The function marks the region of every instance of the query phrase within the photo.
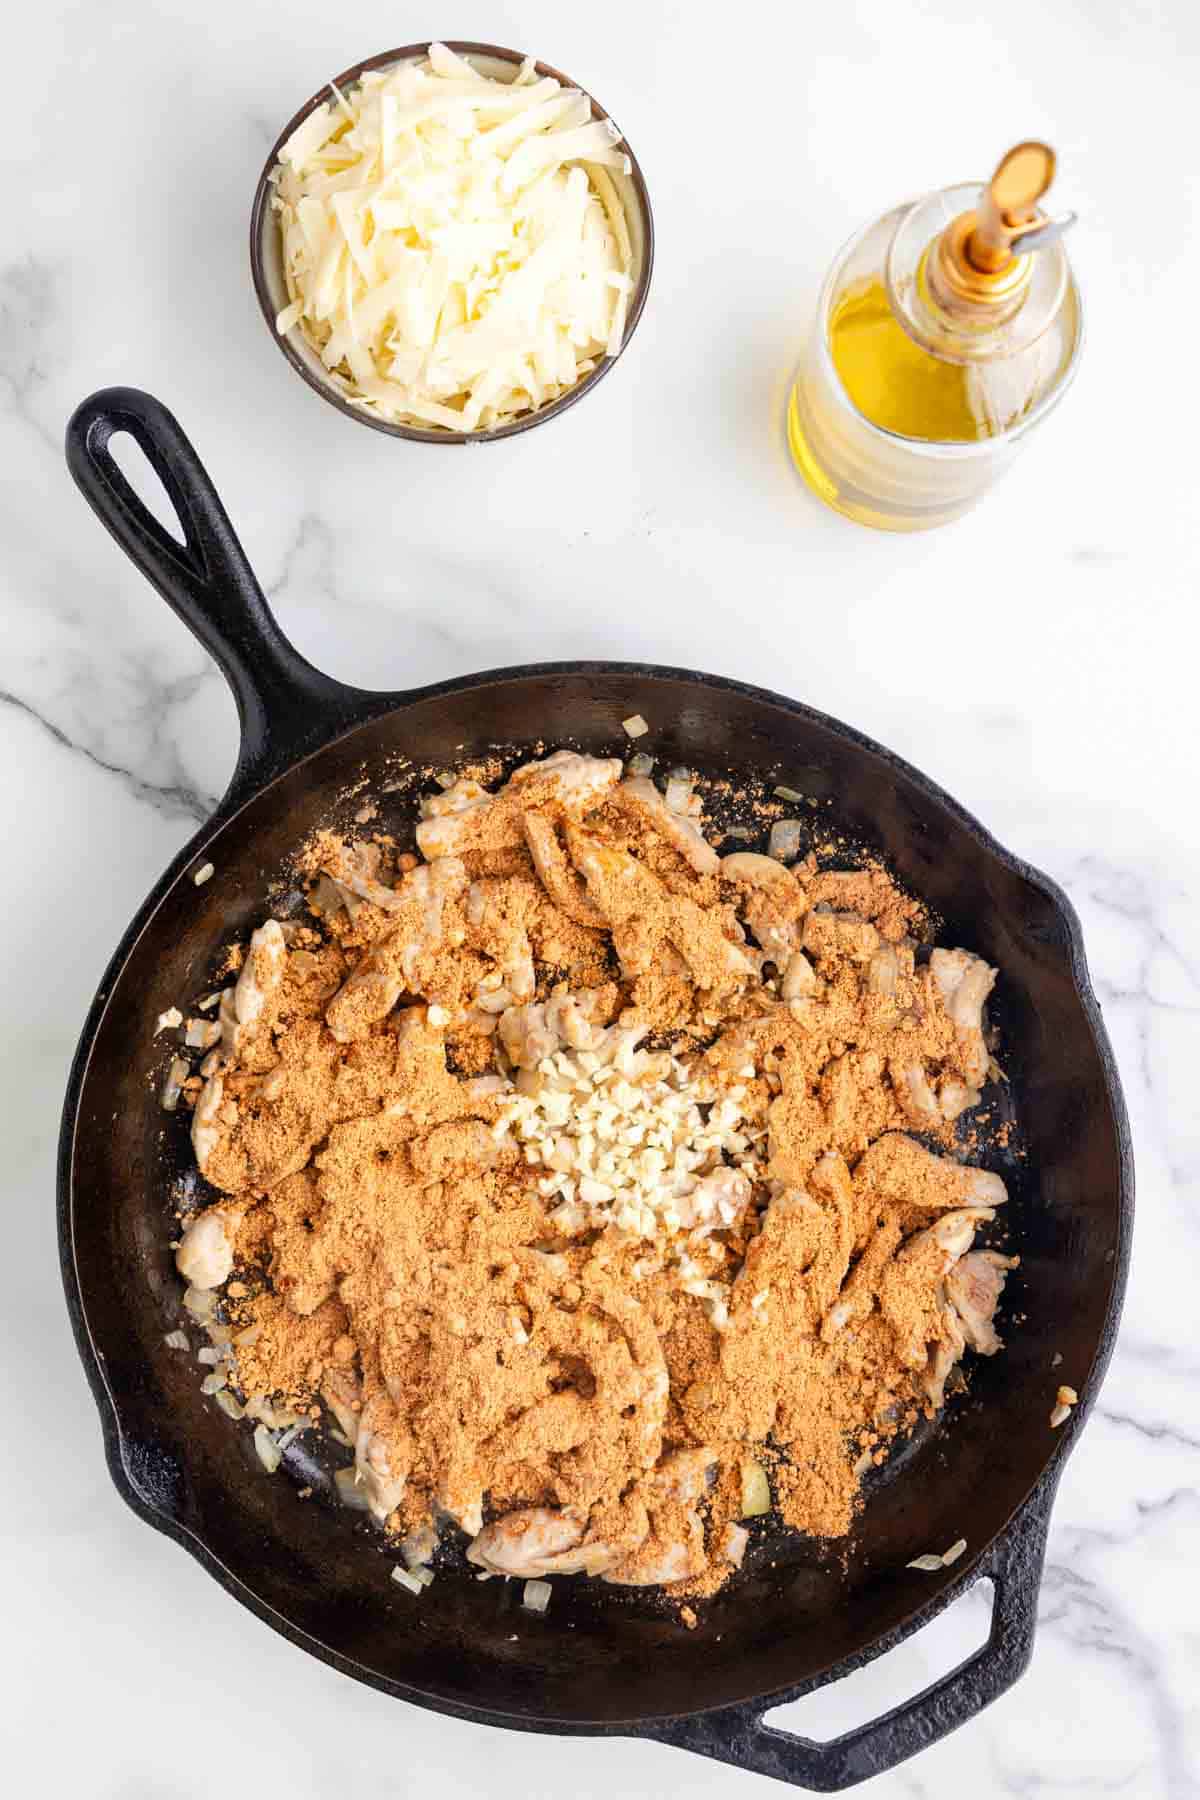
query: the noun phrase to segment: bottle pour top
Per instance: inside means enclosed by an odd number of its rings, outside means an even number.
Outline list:
[[[1075,219],[1074,213],[1052,220],[1038,206],[1054,178],[1056,159],[1051,147],[1029,140],[1017,145],[1004,156],[984,190],[959,187],[942,190],[911,206],[900,217],[886,258],[886,280],[891,303],[908,334],[938,357],[955,362],[983,362],[1016,355],[1038,340],[1054,321],[1066,295],[1071,272],[1060,239]]]

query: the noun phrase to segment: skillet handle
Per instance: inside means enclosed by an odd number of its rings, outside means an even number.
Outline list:
[[[811,1791],[837,1793],[894,1767],[967,1722],[1011,1687],[1027,1668],[1032,1653],[1039,1591],[1055,1482],[1042,1484],[964,1582],[939,1596],[934,1613],[981,1577],[991,1577],[995,1590],[991,1628],[987,1644],[958,1668],[877,1720],[823,1744],[764,1722],[765,1707],[759,1703],[686,1717],[649,1729],[645,1735]]]
[[[76,408],[66,430],[66,459],[73,479],[107,530],[219,664],[234,694],[242,733],[238,762],[221,810],[269,778],[299,754],[332,736],[364,696],[320,673],[295,650],[279,628],[205,468],[172,412],[152,396],[134,388],[114,387],[97,392]],[[131,436],[161,480],[179,522],[184,542],[173,539],[140,499],[112,456],[110,439],[123,431]]]

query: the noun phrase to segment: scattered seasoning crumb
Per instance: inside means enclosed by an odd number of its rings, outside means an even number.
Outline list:
[[[649,726],[641,715],[636,714],[622,721],[623,729],[629,737],[635,739],[648,734]]]
[[[1071,1406],[1060,1402],[1052,1412],[1049,1420],[1051,1428],[1057,1429],[1069,1418],[1072,1410]]]
[[[966,1538],[960,1538],[944,1553],[941,1560],[944,1567],[949,1567],[961,1557],[967,1548],[967,1542]]]
[[[1072,1407],[1078,1403],[1078,1394],[1074,1388],[1064,1384],[1057,1389],[1056,1399],[1058,1404]]]
[[[164,1030],[177,1028],[183,1023],[183,1016],[180,1010],[173,1006],[158,1016],[155,1029],[155,1035]]]
[[[1051,1368],[1057,1368],[1063,1363],[1063,1357],[1061,1353],[1056,1352],[1053,1357],[1051,1363]]]
[[[215,868],[212,862],[206,862],[193,874],[193,882],[197,887],[202,885],[211,879],[215,872]]]
[[[691,1606],[684,1605],[680,1611],[680,1617],[682,1622],[689,1631],[696,1629],[698,1622],[697,1614]]]

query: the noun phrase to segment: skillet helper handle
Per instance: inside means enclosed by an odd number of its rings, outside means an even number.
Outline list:
[[[1054,1484],[1039,1488],[973,1572],[970,1581],[990,1576],[995,1588],[990,1638],[980,1651],[937,1682],[874,1721],[823,1744],[764,1722],[764,1709],[757,1704],[690,1716],[650,1730],[647,1735],[813,1792],[839,1792],[893,1768],[967,1722],[1009,1689],[1027,1668],[1033,1649],[1038,1599]]]
[[[76,409],[66,428],[66,459],[73,479],[110,534],[215,659],[235,694],[241,730],[239,759],[222,811],[241,793],[271,777],[300,751],[331,735],[330,724],[357,694],[313,668],[292,646],[278,626],[205,467],[175,417],[160,401],[138,389],[115,387],[96,392]],[[109,440],[126,432],[136,443],[160,479],[179,522],[183,543],[172,537],[136,493],[113,457]]]

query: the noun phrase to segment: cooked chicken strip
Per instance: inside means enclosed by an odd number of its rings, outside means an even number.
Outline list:
[[[495,796],[478,782],[467,778],[460,778],[443,792],[424,798],[421,803],[422,821],[417,825],[415,835],[419,850],[428,861],[459,853],[469,847],[483,817],[490,810]]]
[[[396,1408],[393,1402],[378,1394],[368,1402],[361,1414],[355,1439],[355,1479],[364,1489],[371,1514],[381,1524],[399,1504],[407,1487],[408,1466],[402,1452],[408,1447],[406,1434],[397,1430]]]
[[[888,1074],[896,1098],[910,1123],[920,1130],[932,1131],[943,1123],[943,1115],[939,1101],[922,1062],[902,1062],[891,1058],[888,1063]]]
[[[981,1088],[986,1080],[989,1058],[984,1036],[984,1007],[999,972],[968,951],[935,949],[930,956],[929,968],[937,990],[956,1029],[965,1052],[964,1073],[974,1087]]]
[[[665,937],[683,957],[697,986],[721,992],[733,991],[753,972],[748,956],[723,933],[719,916],[685,897],[669,893],[653,874],[628,852],[605,844],[568,824],[567,841],[571,857],[587,883],[589,896],[606,917],[624,976],[631,980],[650,968],[658,945]]]
[[[880,946],[880,938],[876,927],[856,914],[831,912],[817,907],[806,915],[801,945],[819,966],[822,960],[848,958],[856,963],[871,964]]]
[[[508,1577],[539,1578],[556,1574],[601,1573],[613,1560],[613,1551],[604,1544],[584,1543],[585,1523],[551,1507],[526,1508],[503,1516],[482,1529],[467,1550],[467,1560],[488,1572]]]
[[[707,1491],[709,1475],[718,1458],[713,1451],[703,1448],[676,1452],[664,1458],[639,1487],[649,1511],[650,1530],[643,1543],[626,1554],[603,1575],[606,1582],[617,1585],[655,1585],[693,1578],[703,1572],[708,1563],[703,1530],[695,1505]]]
[[[192,1115],[191,1138],[197,1165],[202,1175],[206,1173],[207,1164],[221,1137],[219,1119],[224,1097],[224,1081],[219,1071],[209,1076],[200,1092]]]
[[[831,1342],[851,1323],[870,1314],[874,1308],[880,1275],[895,1253],[901,1237],[901,1228],[898,1220],[889,1217],[878,1227],[849,1273],[835,1302],[826,1312],[821,1325],[821,1336],[824,1342]]]
[[[945,1403],[945,1387],[949,1376],[963,1355],[966,1346],[958,1316],[953,1307],[944,1303],[940,1310],[940,1336],[930,1345],[927,1364],[921,1384],[932,1407],[939,1410]]]
[[[327,866],[329,874],[344,887],[365,901],[385,911],[397,910],[404,902],[394,888],[384,884],[377,878],[381,856],[378,845],[362,842],[338,845]]]
[[[1009,1271],[1019,1265],[1019,1257],[1009,1257],[992,1250],[980,1250],[964,1255],[947,1274],[945,1287],[947,1299],[958,1315],[966,1344],[980,1354],[992,1355],[1002,1347],[993,1325],[993,1320]]]
[[[855,1189],[894,1204],[917,1205],[932,1208],[953,1208],[975,1203],[990,1207],[1002,1205],[1008,1197],[1003,1179],[992,1172],[966,1166],[934,1154],[903,1133],[890,1132],[875,1140],[859,1160],[854,1171]]]
[[[480,846],[486,837],[492,845],[517,846],[524,841],[523,816],[534,807],[549,805],[579,817],[615,784],[622,770],[618,759],[598,759],[563,750],[542,760],[520,766],[495,795],[473,781],[460,780],[444,793],[427,797],[422,803],[423,820],[416,830],[418,846],[427,860],[451,854],[463,855]]]
[[[744,891],[742,910],[747,924],[764,951],[776,961],[777,966],[784,967],[799,948],[801,940],[801,923],[807,904],[806,896],[791,870],[773,858],[750,852],[734,852],[720,859],[720,871],[723,878],[737,883]]]
[[[252,934],[236,986],[222,991],[218,1015],[221,1032],[221,1042],[205,1061],[205,1070],[210,1073],[239,1056],[254,1036],[266,1006],[282,982],[287,962],[287,947],[282,928],[276,920],[269,919]]]
[[[191,1220],[186,1226],[175,1256],[176,1266],[180,1275],[196,1289],[210,1290],[221,1286],[232,1272],[234,1257],[234,1237],[241,1214],[221,1208],[210,1208]]]
[[[540,813],[528,812],[523,815],[523,828],[526,842],[539,877],[553,903],[572,920],[590,929],[603,930],[606,923],[603,913],[588,897],[584,885],[569,860],[552,822]]]
[[[439,946],[443,935],[443,915],[446,902],[462,893],[466,885],[466,872],[459,859],[445,855],[433,864],[420,866],[404,875],[399,892],[401,903],[394,928],[366,953],[326,1009],[326,1021],[338,1042],[350,1042],[366,1034],[372,1025],[392,1010],[402,993],[417,990],[420,957]]]
[[[562,749],[545,758],[519,766],[513,773],[501,794],[520,789],[522,802],[527,807],[553,799],[566,809],[578,814],[596,805],[619,780],[622,769],[621,761],[615,758],[601,759]]]
[[[675,849],[699,875],[718,874],[722,860],[707,842],[697,823],[667,808],[665,800],[649,776],[629,776],[613,790],[612,800],[639,824],[655,831]]]

